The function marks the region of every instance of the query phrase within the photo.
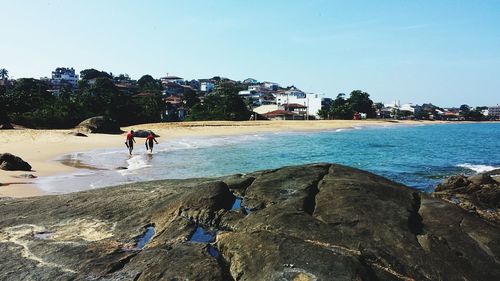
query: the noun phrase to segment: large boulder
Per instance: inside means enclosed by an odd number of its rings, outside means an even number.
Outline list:
[[[137,183],[70,194],[32,198],[0,200],[0,280],[278,280],[500,280],[498,261],[500,254],[500,227],[441,199],[432,197],[368,172],[333,164],[313,164],[210,179],[167,180]]]
[[[106,117],[102,116],[98,116],[96,117],[92,117],[85,120],[78,124],[76,128],[78,131],[82,131],[92,133],[115,134],[123,133],[122,132],[116,121]]]
[[[152,134],[155,138],[160,136],[156,134],[153,131],[149,130],[143,130],[142,129],[134,131],[134,137],[141,138],[145,138],[150,134]]]
[[[9,153],[2,153],[4,154],[0,154],[0,169],[4,170],[13,171],[31,171],[32,167],[29,164],[19,157],[16,156]]]

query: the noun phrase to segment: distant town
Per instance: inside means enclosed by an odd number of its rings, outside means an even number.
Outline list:
[[[72,114],[71,110],[89,111],[79,116],[81,118],[96,114],[108,115],[126,124],[135,122],[130,118],[122,118],[121,114],[133,113],[144,114],[135,121],[172,121],[195,120],[257,120],[359,119],[374,118],[437,120],[500,120],[500,105],[486,105],[478,107],[471,107],[466,104],[450,108],[443,108],[431,103],[420,104],[410,103],[402,103],[398,100],[386,103],[372,101],[367,93],[357,90],[347,95],[342,93],[333,98],[326,97],[325,94],[311,93],[294,86],[282,86],[277,83],[249,78],[242,81],[237,81],[218,76],[204,79],[186,79],[170,74],[157,79],[145,74],[137,81],[124,74],[117,75],[93,69],[82,70],[79,76],[73,68],[60,67],[51,72],[51,77],[10,79],[8,70],[0,68],[0,97],[4,106],[0,108],[5,116],[14,122],[27,123],[44,123],[37,120],[35,104],[45,106],[54,111],[65,111],[64,106],[71,107],[66,114],[76,118],[79,114]],[[62,119],[59,125],[51,125],[57,127],[66,127],[72,125]],[[39,112],[51,116],[57,124],[57,113]],[[50,107],[50,103],[56,104],[59,102],[62,108]],[[19,100],[35,98],[26,105],[27,100]],[[209,98],[216,95],[219,99]]]

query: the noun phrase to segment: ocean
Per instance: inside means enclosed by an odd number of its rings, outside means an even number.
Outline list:
[[[233,136],[215,137],[192,137],[163,141],[159,138],[160,144],[156,146],[153,154],[147,154],[142,139],[139,139],[132,157],[128,157],[128,152],[125,146],[113,149],[103,149],[65,155],[59,161],[72,163],[82,168],[70,174],[63,174],[42,178],[36,183],[42,190],[52,193],[65,193],[133,182],[163,179],[175,179],[199,177],[213,177],[238,173],[247,173],[259,170],[276,168],[289,165],[296,165],[319,162],[338,163],[369,171],[425,192],[431,192],[438,183],[448,176],[460,173],[469,174],[500,168],[500,123],[459,123],[427,125],[359,127],[326,131],[263,133]]]

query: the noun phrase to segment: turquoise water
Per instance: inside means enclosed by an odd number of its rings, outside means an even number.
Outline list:
[[[40,182],[41,188],[53,192],[67,192],[137,181],[172,178],[209,177],[249,172],[291,165],[319,162],[327,162],[338,163],[370,171],[423,191],[432,191],[433,187],[445,177],[458,173],[470,174],[500,167],[500,123],[473,123],[471,124],[441,124],[422,126],[365,127],[343,130],[328,131],[260,134],[226,137],[176,139],[172,141],[162,142],[156,147],[154,155],[148,155],[139,146],[135,149],[138,154],[129,159],[124,148],[93,151],[89,153],[78,153],[71,156],[76,159],[104,170],[83,170],[73,174],[47,178]],[[127,170],[114,170],[119,166],[127,166]],[[68,179],[73,180],[70,189],[67,183]]]

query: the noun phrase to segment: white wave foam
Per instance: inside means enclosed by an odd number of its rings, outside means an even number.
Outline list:
[[[127,169],[118,171],[120,174],[125,175],[130,173],[134,171],[153,166],[149,164],[148,163],[145,155],[136,155],[127,160],[127,165],[128,163]]]
[[[476,164],[464,163],[462,164],[460,164],[456,165],[456,166],[472,170],[477,173],[482,173],[490,171],[497,169],[500,169],[500,167],[497,167],[485,165]]]

